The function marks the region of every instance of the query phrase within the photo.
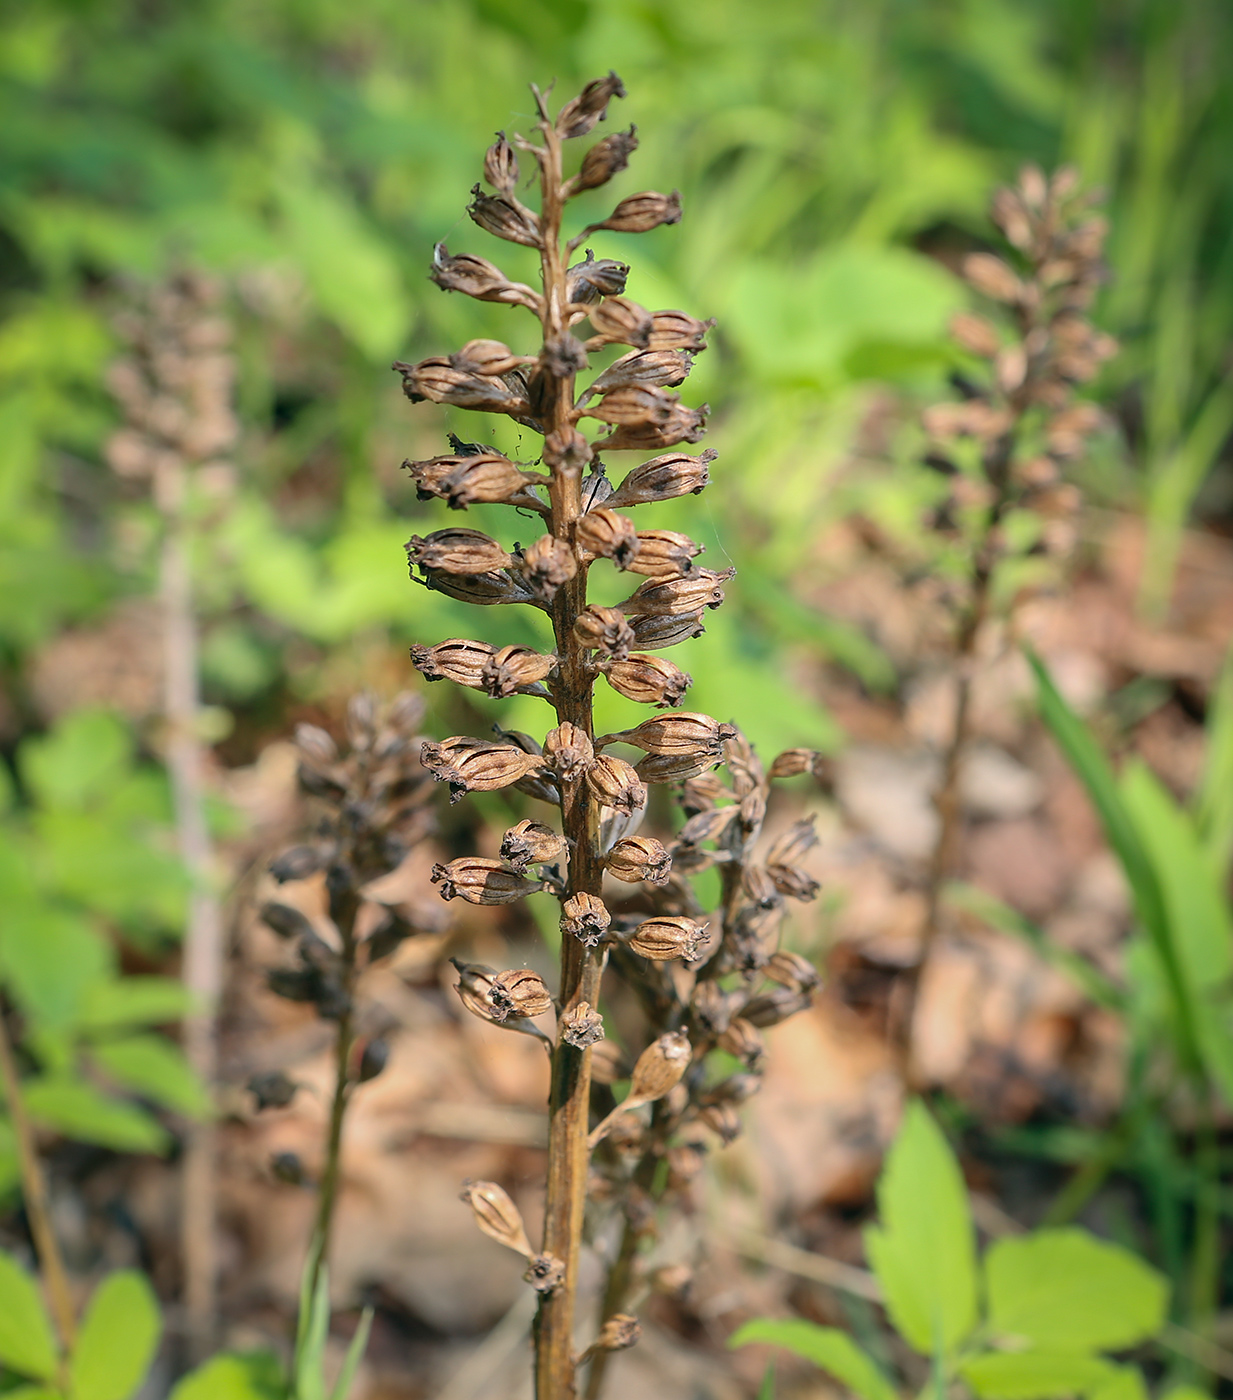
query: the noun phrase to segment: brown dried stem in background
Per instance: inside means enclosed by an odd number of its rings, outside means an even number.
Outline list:
[[[536,973],[459,964],[459,993],[469,1011],[507,1029],[544,1036],[533,1020],[556,1005],[543,1248],[533,1253],[515,1205],[495,1183],[471,1183],[464,1196],[488,1234],[529,1257],[527,1277],[541,1293],[535,1333],[537,1400],[566,1400],[576,1394],[575,1310],[584,1207],[590,1186],[625,1215],[624,1241],[613,1260],[598,1336],[583,1352],[597,1393],[609,1353],[635,1343],[638,1329],[623,1307],[634,1286],[634,1244],[654,1228],[653,1181],[680,1128],[708,1129],[728,1141],[738,1130],[734,1107],[757,1083],[746,1073],[704,1091],[701,1057],[718,1044],[755,1066],[760,1052],[758,1030],[805,1004],[813,977],[758,995],[773,958],[782,901],[775,865],[751,863],[765,811],[766,778],[736,728],[701,714],[668,712],[620,733],[595,737],[591,695],[599,676],[626,699],[671,710],[681,702],[691,678],[656,652],[700,634],[703,611],[720,605],[731,570],[711,571],[693,563],[702,548],[676,532],[640,529],[619,510],[703,490],[713,453],[691,456],[677,447],[700,439],[707,410],[688,409],[670,389],[684,381],[711,325],[679,311],[651,313],[624,295],[628,266],[611,259],[567,261],[595,229],[640,233],[680,220],[679,197],[650,192],[630,196],[562,246],[562,218],[569,199],[622,171],[637,144],[633,129],[601,139],[570,180],[563,175],[563,141],[589,134],[625,89],[612,74],[590,84],[553,118],[536,88],[540,142],[499,137],[484,161],[491,197],[476,187],[469,214],[486,232],[539,251],[543,292],[512,282],[487,260],[437,247],[431,276],[443,289],[530,309],[541,323],[539,353],[520,356],[496,341],[472,341],[456,354],[397,366],[409,399],[506,415],[543,436],[542,473],[527,470],[489,447],[452,441],[452,454],[407,464],[423,499],[438,497],[457,510],[476,503],[502,503],[543,516],[549,533],[512,552],[479,531],[453,528],[410,540],[407,552],[426,585],[478,605],[525,603],[551,618],[556,649],[550,654],[459,639],[412,648],[413,661],[429,680],[447,678],[497,697],[523,692],[549,700],[558,721],[541,744],[529,735],[499,732],[496,743],[458,736],[424,747],[423,761],[453,796],[513,786],[560,809],[562,831],[528,820],[506,832],[499,860],[464,856],[433,872],[443,896],[496,905],[547,888],[561,901],[562,954],[556,999]],[[597,1004],[607,962],[629,988],[642,1013],[646,1041],[619,1111],[610,1092],[612,1056],[595,1084],[599,1123],[592,1125],[592,1049],[605,1035]],[[709,920],[659,841],[634,835],[646,809],[648,783],[683,783],[694,815],[678,848],[690,868],[722,865],[725,905]],[[587,604],[587,569],[598,558],[638,577],[638,586],[614,608]],[[656,452],[613,490],[599,458],[618,449]],[[516,148],[536,160],[542,193],[538,213],[520,203]],[[618,882],[642,886],[638,913],[613,912],[602,896],[605,870]],[[610,345],[628,348],[579,394],[574,378]],[[785,849],[779,878],[800,898],[814,887]],[[776,761],[779,776],[811,769],[815,755],[795,752]],[[735,788],[701,777],[727,756]],[[577,428],[584,417],[609,426],[607,435],[591,443]],[[618,743],[642,752],[636,764],[605,751]],[[634,1114],[654,1104],[650,1133]],[[695,987],[709,1012],[693,1007]]]
[[[1065,546],[1071,535],[1067,520],[1079,507],[1078,489],[1061,479],[1064,466],[1083,453],[1087,438],[1103,424],[1096,405],[1075,401],[1075,388],[1091,380],[1117,348],[1114,340],[1094,328],[1086,314],[1106,272],[1101,258],[1106,221],[1091,212],[1091,198],[1078,196],[1078,174],[1065,167],[1048,179],[1037,167],[1027,166],[1014,187],[997,191],[990,214],[1013,250],[1006,259],[985,252],[968,255],[961,270],[966,283],[998,308],[996,320],[964,312],[952,320],[952,337],[981,367],[976,377],[955,376],[962,401],[939,404],[925,411],[924,426],[934,445],[927,462],[952,477],[956,486],[934,525],[954,530],[957,515],[975,513],[966,544],[969,573],[954,632],[955,704],[936,802],[940,825],[927,876],[925,918],[919,960],[906,975],[897,1027],[909,1081],[916,1079],[911,1057],[912,1026],[920,983],[940,928],[943,890],[954,865],[960,822],[960,777],[969,739],[972,686],[979,640],[994,603],[998,567],[1009,555],[1004,527],[1010,512],[1024,508],[1045,518],[1041,547]]]

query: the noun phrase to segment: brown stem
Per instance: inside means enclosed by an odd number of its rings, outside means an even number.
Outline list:
[[[210,1088],[217,1078],[218,1060],[216,1009],[222,986],[223,948],[221,909],[212,888],[213,859],[205,812],[203,746],[197,732],[199,714],[198,641],[191,585],[190,530],[184,514],[188,468],[176,457],[162,465],[155,483],[155,500],[165,520],[160,563],[160,599],[162,618],[166,760],[172,791],[178,847],[191,881],[183,950],[182,979],[193,1005],[182,1026],[186,1057],[203,1084]],[[181,1194],[181,1231],[187,1340],[194,1361],[213,1350],[218,1264],[215,1191],[217,1143],[215,1124],[209,1120],[191,1124],[186,1135]]]
[[[70,1353],[76,1338],[76,1319],[66,1271],[52,1227],[47,1189],[37,1151],[33,1128],[26,1112],[17,1069],[2,1010],[0,1010],[0,1076],[16,1140],[25,1208],[63,1353]]]
[[[574,1318],[589,1156],[590,1054],[560,1042],[552,1054],[548,1163],[543,1251],[564,1265],[564,1282],[541,1300],[535,1326],[536,1400],[571,1400],[575,1393]],[[543,408],[546,464],[551,470],[551,529],[554,536],[574,548],[574,524],[581,511],[581,466],[573,450],[573,376],[548,380]],[[554,699],[558,722],[570,722],[593,738],[591,675],[585,651],[574,635],[574,621],[586,605],[586,567],[580,559],[575,577],[556,592],[552,614],[559,664]],[[540,126],[545,145],[542,161],[542,265],[544,288],[543,334],[546,343],[567,335],[565,262],[559,244],[562,209],[561,143],[546,115]],[[570,844],[567,897],[580,893],[601,894],[602,862],[597,841],[597,814],[582,777],[562,784],[563,832]],[[598,1002],[601,962],[598,952],[569,937],[562,942],[560,969],[560,1007],[563,1014],[581,1001]]]

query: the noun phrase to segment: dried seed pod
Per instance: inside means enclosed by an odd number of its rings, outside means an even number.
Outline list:
[[[602,656],[615,660],[623,660],[628,656],[630,647],[634,644],[634,631],[619,609],[599,606],[593,604],[579,614],[574,623],[574,635],[583,646],[599,651]]]
[[[702,713],[678,711],[673,714],[651,717],[633,728],[603,737],[601,744],[618,740],[635,746],[650,754],[695,754],[703,752],[719,757],[721,744],[735,735],[736,727],[729,723],[721,723]]]
[[[818,971],[807,959],[792,951],[781,949],[771,956],[764,969],[765,977],[795,992],[810,992],[818,985],[819,979]]]
[[[992,299],[1011,304],[1021,302],[1026,288],[1013,270],[1001,259],[988,253],[974,253],[966,256],[962,264],[962,274],[971,286]]]
[[[658,421],[619,425],[611,435],[596,444],[598,450],[654,450],[666,448],[683,441],[697,442],[706,432],[706,418],[710,410],[707,403],[695,410],[675,402],[667,415]]]
[[[666,1157],[669,1169],[669,1183],[673,1190],[684,1190],[698,1177],[705,1166],[707,1149],[706,1144],[701,1142],[689,1142],[675,1145],[668,1150]]]
[[[611,917],[602,901],[598,897],[584,893],[578,893],[566,900],[562,907],[561,927],[563,934],[576,938],[587,947],[595,947],[602,941],[611,924]]]
[[[505,832],[500,847],[500,855],[518,873],[524,873],[530,865],[546,863],[556,859],[566,851],[566,843],[563,837],[551,828],[543,824],[529,820],[523,820]]]
[[[645,808],[647,797],[646,787],[632,766],[620,759],[606,754],[599,754],[587,770],[586,779],[589,791],[601,807],[611,808],[614,812],[628,814]]]
[[[526,879],[500,861],[481,857],[461,857],[445,864],[434,864],[431,875],[432,883],[441,885],[441,896],[445,899],[461,898],[470,903],[488,905],[512,903],[528,894],[543,888],[543,882]]]
[[[719,756],[703,752],[694,754],[651,754],[644,758],[636,765],[635,770],[641,780],[648,784],[674,784],[696,777],[721,761]]]
[[[368,1082],[380,1075],[387,1066],[389,1057],[389,1043],[381,1038],[377,1038],[368,1041],[361,1054],[356,1076],[359,1083]]]
[[[441,482],[437,493],[445,498],[452,509],[464,509],[473,504],[514,502],[534,505],[538,504],[529,487],[544,480],[534,474],[523,472],[500,454],[484,453],[464,458]]]
[[[530,405],[526,397],[513,391],[501,380],[456,370],[445,357],[432,357],[413,365],[395,361],[393,368],[402,374],[404,395],[412,402],[428,401],[480,411],[502,413],[517,417],[524,416],[529,412]]]
[[[589,1003],[581,1001],[562,1017],[560,1025],[560,1037],[563,1042],[579,1050],[584,1050],[596,1044],[604,1039],[603,1020],[599,1013],[592,1008]]]
[[[593,764],[595,756],[592,741],[585,731],[567,720],[546,735],[544,743],[544,757],[563,781],[570,782],[583,775]]]
[[[494,1182],[466,1180],[464,1184],[460,1199],[471,1208],[479,1228],[492,1239],[530,1259],[534,1256],[520,1212],[505,1190]]]
[[[577,520],[575,537],[577,545],[593,557],[611,559],[620,570],[632,568],[639,549],[638,535],[632,519],[615,511],[602,507],[587,512]]]
[[[570,139],[588,134],[598,122],[605,119],[609,102],[614,98],[624,98],[626,94],[623,83],[613,70],[607,76],[588,83],[579,95],[568,102],[562,107],[556,119],[555,130],[561,138]]]
[[[690,1008],[696,1023],[705,1032],[717,1036],[726,1030],[732,1019],[735,1002],[735,997],[724,992],[717,982],[703,979],[696,984],[690,1000]]]
[[[828,780],[830,776],[830,765],[826,756],[814,750],[802,748],[784,750],[774,759],[768,773],[769,779],[774,780],[808,773],[821,780]]]
[[[300,1086],[281,1071],[273,1071],[254,1075],[249,1079],[247,1087],[254,1097],[256,1110],[260,1112],[268,1108],[280,1108],[288,1106],[293,1100]]]
[[[583,306],[597,303],[603,296],[619,296],[624,292],[630,266],[615,259],[594,259],[593,253],[588,248],[584,261],[569,269],[567,275],[567,297],[570,305]]]
[[[692,682],[692,678],[668,660],[657,656],[635,654],[622,661],[611,660],[601,663],[601,668],[610,686],[623,696],[640,703],[671,707],[679,704]]]
[[[741,880],[741,889],[752,904],[760,909],[770,909],[778,907],[781,902],[778,890],[768,871],[760,865],[747,864],[742,867]]]
[[[565,1265],[553,1255],[545,1253],[533,1257],[523,1275],[524,1281],[529,1282],[540,1295],[549,1295],[560,1287],[565,1277]]]
[[[679,396],[657,387],[634,383],[618,387],[605,392],[596,406],[583,410],[586,416],[614,425],[663,425],[670,421],[679,402]]]
[[[651,837],[628,837],[616,842],[608,853],[605,865],[607,872],[615,878],[627,883],[646,881],[655,885],[662,885],[667,882],[671,869],[671,858],[662,843]]]
[[[669,499],[691,493],[697,494],[709,484],[709,464],[718,454],[711,448],[696,457],[681,453],[666,454],[644,463],[629,472],[610,500],[611,505],[624,507]],[[644,351],[643,356],[666,352]]]
[[[537,685],[556,669],[558,659],[555,654],[542,654],[529,647],[512,645],[495,652],[486,660],[481,677],[482,688],[493,698],[505,698]]]
[[[655,1101],[667,1094],[682,1078],[692,1058],[692,1050],[688,1037],[680,1032],[669,1032],[660,1036],[641,1053],[633,1069],[629,1095],[622,1107],[630,1107]]]
[[[662,225],[679,223],[682,215],[679,191],[674,191],[668,195],[653,191],[646,191],[628,197],[620,201],[608,218],[601,222],[588,226],[587,233],[602,230],[636,233],[648,232]]]
[[[577,562],[574,553],[565,542],[547,533],[522,551],[517,559],[515,567],[528,592],[545,603],[551,602],[559,588],[577,573]]]
[[[432,682],[447,679],[472,688],[480,688],[485,665],[496,651],[490,643],[454,638],[433,646],[413,645],[410,649],[410,659],[427,681]]]
[[[538,217],[511,197],[486,195],[478,183],[472,188],[472,202],[467,207],[467,213],[478,226],[494,236],[525,246],[539,248],[542,242]]]
[[[507,1008],[497,1006],[493,999],[493,991],[498,975],[493,969],[482,965],[464,963],[451,957],[451,962],[460,975],[456,990],[465,1009],[477,1018],[502,1029],[529,1035],[541,1041],[551,1053],[552,1041],[530,1019],[510,1012]]]
[[[453,368],[465,373],[489,377],[499,377],[523,364],[534,361],[534,357],[516,356],[504,342],[488,339],[476,339],[466,343],[461,350],[449,356],[449,363]]]
[[[610,296],[587,310],[597,342],[625,344],[640,348],[647,348],[654,324],[651,313],[625,296]]]
[[[276,901],[268,901],[261,906],[258,917],[279,937],[286,940],[315,936],[311,921],[301,911],[290,906]]]
[[[717,608],[724,600],[722,585],[735,575],[735,568],[718,571],[696,568],[687,577],[667,580],[651,580],[641,585],[635,593],[618,605],[621,611],[632,616],[679,615],[696,612],[702,608]]]
[[[306,879],[324,868],[332,857],[332,850],[329,846],[301,845],[290,848],[270,863],[269,870],[274,879],[280,884]]]
[[[668,614],[637,616],[632,617],[629,624],[633,639],[631,645],[636,646],[641,650],[652,650],[665,649],[702,635],[706,630],[701,621],[702,609],[677,615]]]
[[[445,243],[437,243],[429,276],[443,290],[461,292],[476,299],[507,304],[521,304],[538,313],[543,299],[528,286],[512,282],[494,265],[485,259],[471,255],[450,255]]]
[[[630,156],[638,145],[635,128],[632,124],[627,133],[617,132],[604,138],[587,152],[578,175],[568,182],[566,189],[567,196],[600,187],[609,181],[612,176],[627,168]]]
[[[652,387],[673,387],[685,381],[694,362],[690,352],[675,350],[634,350],[619,358],[591,383],[583,397],[587,399],[596,394],[607,394],[615,390],[635,386]]]
[[[709,925],[684,916],[659,916],[642,922],[628,939],[627,944],[631,950],[653,961],[695,961]]]
[[[654,312],[647,348],[655,350],[679,349],[700,352],[706,349],[705,338],[708,331],[716,324],[713,318],[701,321],[677,309]]]
[[[964,349],[983,358],[993,360],[1001,349],[1001,340],[995,327],[984,318],[968,312],[955,313],[951,319],[949,327],[952,338]]]
[[[503,131],[497,133],[497,140],[486,152],[484,164],[484,178],[489,185],[505,196],[512,197],[516,189],[520,173],[518,160]]]
[[[273,1154],[270,1159],[271,1174],[279,1181],[287,1185],[300,1186],[307,1184],[309,1178],[302,1161],[296,1153],[287,1151]]]
[[[795,822],[775,840],[767,854],[768,864],[792,864],[819,844],[813,816]]]
[[[739,1115],[734,1106],[728,1103],[715,1103],[703,1107],[698,1114],[700,1121],[710,1128],[718,1135],[725,1146],[729,1145],[739,1137],[742,1131],[742,1126]]]
[[[704,552],[704,548],[682,533],[665,530],[638,531],[637,540],[637,553],[628,567],[630,571],[652,577],[666,578],[679,577],[691,571],[693,558]]]
[[[794,988],[785,985],[752,999],[745,1008],[744,1018],[757,1028],[766,1029],[778,1024],[810,1005],[812,1000],[811,990],[805,987]],[[764,966],[769,966],[769,961]]]
[[[687,821],[678,834],[678,842],[682,844],[696,844],[719,839],[739,813],[739,809],[733,805],[720,808],[714,807],[698,812]],[[724,796],[732,796],[726,791]]]
[[[434,569],[425,569],[422,583],[431,590],[439,591],[456,600],[479,606],[525,603],[542,606],[538,597],[531,592],[521,577],[516,578],[504,570],[472,575],[461,575]]]
[[[487,574],[503,568],[511,562],[510,557],[494,540],[479,531],[461,528],[448,528],[431,533],[427,537],[412,536],[405,546],[410,562],[424,570],[436,570],[457,575]]]
[[[495,1020],[503,1021],[512,1016],[518,1018],[532,1018],[542,1014],[552,1007],[552,998],[546,983],[538,973],[526,968],[508,970],[500,973],[494,978],[488,994]]]
[[[491,791],[510,786],[521,779],[542,770],[545,765],[541,757],[526,753],[514,746],[491,744],[478,741],[450,747],[455,742],[446,740],[444,744],[425,742],[421,750],[421,762],[437,781],[446,781],[450,786],[450,801],[455,802],[468,791]]]
[[[767,866],[767,872],[780,894],[802,901],[809,901],[815,898],[820,887],[819,882],[811,877],[797,866],[776,863]]]
[[[641,1329],[637,1318],[630,1314],[616,1313],[607,1318],[590,1350],[594,1352],[623,1350],[634,1346],[640,1339]]]
[[[756,1028],[747,1020],[739,1016],[731,1021],[729,1025],[718,1038],[719,1047],[744,1062],[748,1067],[752,1068],[759,1064],[765,1055],[765,1042]]]

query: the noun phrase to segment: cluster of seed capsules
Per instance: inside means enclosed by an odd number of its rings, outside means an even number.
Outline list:
[[[529,968],[499,970],[460,962],[458,991],[468,1011],[494,1024],[539,1037],[553,1056],[590,1051],[594,1195],[618,1195],[632,1216],[646,1162],[675,1151],[672,1182],[683,1181],[709,1133],[729,1142],[739,1129],[735,1106],[753,1089],[762,1055],[761,1031],[807,1004],[817,976],[807,960],[777,947],[786,899],[810,899],[818,888],[797,862],[815,838],[807,823],[768,845],[761,840],[770,781],[821,769],[813,751],[788,750],[766,771],[735,725],[678,709],[692,681],[660,652],[701,634],[706,610],[720,606],[733,569],[711,570],[696,563],[701,547],[679,531],[641,527],[625,512],[704,490],[715,453],[684,451],[701,438],[708,409],[685,407],[673,389],[685,380],[712,324],[678,311],[650,312],[625,295],[629,266],[591,253],[569,262],[595,231],[644,232],[680,220],[680,197],[647,191],[621,200],[609,215],[563,242],[560,216],[574,196],[599,188],[624,167],[637,143],[634,127],[599,140],[569,179],[561,171],[561,143],[592,131],[624,88],[612,73],[590,84],[552,119],[538,91],[542,144],[500,134],[483,163],[491,196],[476,186],[468,214],[487,233],[540,251],[542,288],[516,282],[487,260],[437,247],[430,276],[442,289],[530,310],[540,323],[541,345],[527,355],[495,340],[474,340],[454,354],[396,366],[409,399],[505,416],[544,436],[543,456],[531,466],[451,435],[451,453],[407,464],[421,500],[439,499],[453,510],[496,503],[545,520],[546,534],[511,549],[476,529],[446,528],[408,541],[413,578],[460,601],[483,606],[521,604],[546,611],[553,623],[555,651],[455,638],[412,648],[412,661],[429,682],[447,679],[493,696],[536,695],[555,707],[557,722],[543,740],[498,728],[496,740],[457,736],[423,746],[422,763],[458,799],[468,792],[514,788],[561,811],[561,826],[528,818],[504,833],[498,857],[465,856],[434,867],[433,878],[445,898],[499,906],[544,889],[558,897],[564,952],[559,992]],[[529,1277],[545,1292],[561,1282],[561,1261],[532,1252],[514,1206],[495,1183],[477,1183],[467,1191],[482,1228],[532,1259]],[[629,1060],[605,1036],[596,1000],[600,967],[618,974],[641,1009],[643,1051]],[[682,785],[688,822],[671,846],[638,832],[652,784]],[[593,733],[590,693],[600,679],[625,698],[663,711],[616,733]],[[633,577],[630,595],[611,607],[587,601],[587,569],[600,559]],[[518,198],[518,151],[531,153],[539,168],[542,207],[534,212]],[[721,872],[722,908],[704,910],[687,876],[714,865]],[[603,456],[628,449],[656,454],[613,485]],[[709,1080],[702,1061],[717,1046],[738,1057],[740,1072]],[[584,388],[574,378],[611,346],[622,351]],[[618,1109],[610,1086],[627,1076],[632,1087]],[[585,419],[602,426],[592,441],[579,430]],[[630,761],[611,752],[618,745],[639,751]],[[556,1010],[552,1035],[536,1022]],[[634,1110],[656,1104],[649,1125]]]

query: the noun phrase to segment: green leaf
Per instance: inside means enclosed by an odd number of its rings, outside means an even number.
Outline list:
[[[56,1375],[57,1353],[53,1330],[36,1282],[7,1254],[0,1251],[0,1364],[22,1376],[48,1381]]]
[[[0,975],[11,988],[23,1011],[43,1028],[60,1029],[70,1026],[78,1015],[91,985],[103,979],[111,969],[112,951],[84,920],[53,908],[35,907],[7,920],[0,938]]]
[[[328,1268],[323,1264],[318,1273],[315,1291],[310,1297],[311,1262],[314,1250],[312,1246],[302,1275],[294,1359],[293,1394],[296,1400],[325,1400],[324,1361],[330,1322]]]
[[[775,1400],[775,1372],[773,1363],[769,1363],[758,1392],[758,1400]]]
[[[874,1361],[863,1351],[847,1333],[834,1328],[823,1327],[804,1319],[764,1319],[750,1320],[728,1339],[729,1348],[759,1343],[781,1346],[831,1374],[864,1400],[895,1400],[895,1391]]]
[[[944,1136],[922,1104],[914,1100],[908,1107],[898,1135],[889,1152],[877,1193],[881,1224],[865,1231],[866,1251],[883,1290],[890,1319],[913,1348],[925,1355],[950,1355],[967,1336],[976,1324],[976,1266],[974,1233],[963,1176]]]
[[[21,1385],[14,1389],[3,1391],[4,1400],[64,1400],[60,1392],[48,1386],[38,1385]]]
[[[123,1270],[109,1275],[94,1291],[82,1322],[70,1363],[70,1393],[73,1400],[127,1400],[141,1385],[157,1350],[162,1328],[159,1305],[145,1276],[133,1270]]]
[[[209,1114],[211,1106],[209,1096],[179,1048],[164,1037],[153,1034],[143,1034],[95,1045],[91,1053],[96,1062],[122,1086],[134,1090],[158,1104],[189,1117],[201,1118]]]
[[[1020,1353],[987,1353],[972,1358],[959,1365],[960,1374],[983,1400],[1045,1400],[1064,1395],[1087,1394],[1106,1386],[1116,1379],[1119,1368],[1096,1357],[1061,1353],[1024,1352]]]
[[[170,1023],[180,1020],[191,1007],[191,998],[183,983],[173,978],[153,976],[128,976],[94,983],[87,988],[79,1017],[79,1027],[86,1031],[106,1031],[134,1026]]]
[[[1227,654],[1218,683],[1213,689],[1208,706],[1207,725],[1207,749],[1202,778],[1195,802],[1196,826],[1202,837],[1208,858],[1217,877],[1227,872],[1233,852],[1233,646]]]
[[[364,1308],[359,1324],[350,1343],[336,1382],[331,1393],[331,1400],[347,1400],[351,1388],[368,1343],[374,1315],[372,1307]]]
[[[80,808],[105,795],[132,762],[132,739],[125,725],[111,713],[98,710],[81,710],[62,719],[49,736],[25,741],[19,752],[18,762],[24,780],[42,805],[52,808]]]
[[[243,1354],[224,1354],[216,1356],[179,1381],[172,1391],[169,1400],[285,1400],[286,1391],[278,1359],[268,1351]]]
[[[27,1107],[34,1121],[72,1138],[130,1152],[160,1152],[166,1149],[169,1139],[164,1129],[145,1112],[128,1103],[111,1099],[83,1081],[57,1076],[30,1080],[24,1088]]]
[[[1166,1281],[1133,1253],[1076,1228],[1043,1230],[1027,1236],[1002,1238],[992,1245],[985,1258],[990,1327],[995,1335],[1030,1344],[1033,1349],[1046,1352],[1069,1352],[1121,1349],[1153,1336],[1164,1322],[1168,1293]]]
[[[1107,1382],[1090,1393],[1090,1400],[1148,1400],[1147,1388],[1142,1374],[1135,1366],[1118,1367],[1116,1375]]]

